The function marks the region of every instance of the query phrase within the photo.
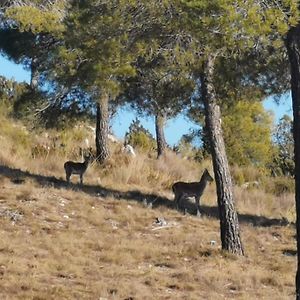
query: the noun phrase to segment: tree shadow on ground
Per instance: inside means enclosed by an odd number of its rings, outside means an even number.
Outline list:
[[[162,206],[167,208],[176,209],[173,200],[151,193],[144,193],[138,190],[131,190],[126,192],[100,186],[90,185],[83,184],[83,185],[68,183],[65,180],[59,179],[53,176],[47,176],[35,174],[22,170],[0,165],[0,175],[7,177],[15,184],[22,184],[28,179],[32,179],[42,186],[52,187],[62,189],[78,190],[86,193],[90,195],[105,198],[113,198],[121,200],[133,200],[142,203],[147,207],[158,208]],[[261,216],[246,214],[239,214],[239,219],[240,223],[246,223],[255,226],[267,227],[272,226],[285,226],[289,223],[284,219],[272,219]],[[218,219],[219,215],[218,207],[205,206],[201,205],[201,211],[202,215]],[[182,201],[181,205],[184,209],[185,213],[192,215],[196,215],[197,210],[195,204],[186,199]]]

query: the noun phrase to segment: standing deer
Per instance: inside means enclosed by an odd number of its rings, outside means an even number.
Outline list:
[[[70,182],[70,178],[72,174],[79,175],[80,175],[80,183],[83,184],[83,175],[86,171],[89,164],[91,160],[91,155],[85,155],[84,158],[84,162],[81,163],[77,162],[69,161],[65,162],[64,167],[66,175],[66,178],[67,182]]]
[[[207,169],[205,169],[201,178],[199,182],[192,182],[188,183],[184,182],[177,182],[173,184],[172,189],[175,196],[174,201],[177,207],[178,210],[179,208],[180,200],[186,197],[195,197],[195,201],[197,206],[197,216],[201,217],[200,208],[200,197],[201,197],[208,182],[212,182],[213,180]]]

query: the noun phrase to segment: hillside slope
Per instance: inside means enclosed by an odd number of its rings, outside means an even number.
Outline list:
[[[0,170],[0,271],[0,299],[290,299],[294,298],[295,251],[294,226],[280,226],[281,222],[257,223],[265,226],[254,226],[251,218],[242,218],[242,234],[246,257],[234,257],[220,250],[219,231],[219,223],[217,219],[206,215],[200,219],[190,215],[183,215],[174,210],[167,198],[159,205],[159,201],[151,208],[146,206],[137,195],[147,197],[147,193],[119,193],[118,199],[113,197],[117,194],[101,193],[95,187],[87,185],[82,189],[76,185],[65,186],[62,181],[32,176],[24,172],[21,181],[18,171],[8,167]],[[213,211],[213,207],[206,206],[207,214]],[[133,195],[132,199],[127,195]]]

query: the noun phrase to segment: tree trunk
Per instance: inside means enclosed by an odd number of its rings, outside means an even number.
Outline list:
[[[96,127],[96,150],[97,160],[102,164],[110,155],[108,147],[108,105],[109,97],[107,93],[102,93],[101,97],[97,105]]]
[[[156,138],[157,144],[157,158],[158,158],[165,154],[167,146],[164,133],[164,126],[166,118],[163,114],[159,113],[157,113],[155,117]]]
[[[300,23],[297,26],[290,29],[287,35],[286,41],[286,45],[289,59],[290,63],[291,75],[291,89],[292,93],[293,113],[293,125],[294,147],[295,171],[295,190],[296,212],[296,222],[297,244],[297,256],[298,260],[297,264],[296,283],[296,299],[300,299]]]
[[[211,148],[211,152],[212,158],[217,191],[218,204],[220,221],[220,225],[222,248],[232,253],[240,255],[244,255],[244,251],[242,246],[238,219],[234,203],[233,188],[225,147],[221,125],[221,117],[220,108],[217,101],[213,83],[214,64],[215,58],[210,56],[207,59],[204,66],[204,71],[201,85],[202,87],[202,94],[205,108],[206,122]]]

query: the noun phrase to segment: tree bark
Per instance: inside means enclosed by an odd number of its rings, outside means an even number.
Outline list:
[[[297,26],[290,29],[287,35],[286,40],[286,46],[290,63],[291,77],[292,104],[293,106],[293,126],[294,148],[295,170],[295,191],[296,213],[296,224],[297,246],[297,255],[298,263],[297,261],[296,284],[296,299],[300,299],[300,23]]]
[[[204,70],[201,84],[203,101],[204,101],[206,121],[211,148],[211,152],[212,158],[217,191],[218,204],[220,221],[220,225],[222,248],[232,253],[240,255],[244,255],[243,247],[241,242],[239,224],[234,202],[232,181],[227,158],[221,125],[221,117],[220,108],[217,102],[216,96],[213,83],[214,65],[215,57],[209,56],[204,65]]]
[[[158,158],[165,154],[167,146],[164,133],[164,126],[166,118],[163,114],[159,113],[157,113],[155,117],[155,126],[156,132],[157,150],[157,158]]]
[[[97,159],[101,164],[105,162],[110,155],[108,145],[108,120],[109,116],[108,111],[108,105],[109,97],[107,93],[102,93],[102,94],[98,103],[97,104],[96,128],[96,151]]]

